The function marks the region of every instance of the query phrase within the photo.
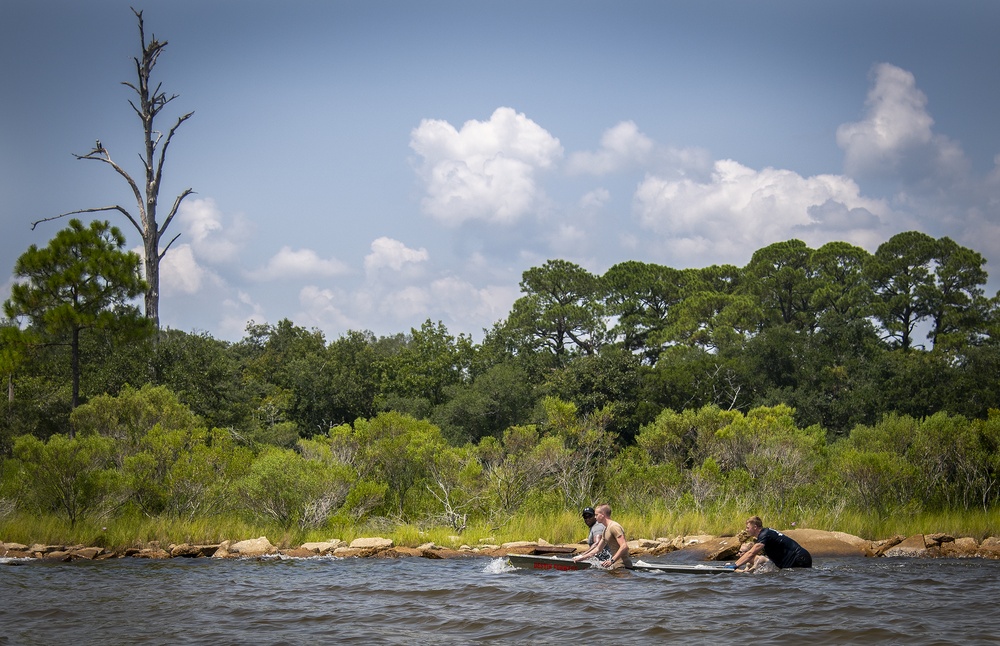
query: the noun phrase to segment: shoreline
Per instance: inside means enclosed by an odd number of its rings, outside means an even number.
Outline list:
[[[156,541],[123,550],[111,550],[97,546],[0,543],[0,559],[7,563],[29,560],[63,561],[129,558],[165,559],[174,558],[248,558],[277,557],[304,558],[330,556],[341,558],[417,558],[440,559],[480,557],[501,558],[511,554],[530,554],[569,555],[582,552],[586,547],[583,543],[553,544],[544,540],[447,547],[426,543],[416,547],[398,546],[390,539],[378,537],[358,538],[349,543],[336,539],[282,548],[275,546],[265,536],[254,539],[199,545],[185,543],[162,546]],[[898,536],[872,541],[841,532],[805,529],[790,529],[782,532],[798,542],[816,558],[860,556],[864,557],[959,558],[1000,559],[1000,537],[989,537],[980,542],[970,537],[957,538],[943,533]],[[632,540],[628,544],[633,557],[654,557],[681,551],[684,561],[730,561],[735,559],[741,542],[736,536],[695,535]]]

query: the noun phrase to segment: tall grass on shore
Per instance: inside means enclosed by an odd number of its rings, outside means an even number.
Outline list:
[[[227,540],[240,540],[265,536],[278,547],[285,548],[333,539],[349,541],[359,537],[379,536],[392,539],[397,545],[411,547],[432,543],[444,547],[499,545],[507,542],[544,540],[554,544],[572,544],[585,539],[588,531],[579,513],[572,510],[513,515],[499,526],[484,522],[472,523],[459,535],[452,527],[383,522],[376,525],[332,525],[322,529],[301,530],[250,522],[236,517],[216,516],[184,520],[135,516],[107,521],[81,521],[71,527],[65,520],[52,515],[43,516],[15,514],[0,520],[0,541],[28,544],[90,545],[115,550],[145,546],[156,540],[163,548],[175,543],[214,544]],[[816,510],[797,515],[759,512],[767,525],[779,529],[806,528],[843,532],[874,540],[900,535],[942,532],[956,537],[970,536],[979,541],[989,536],[1000,536],[1000,517],[994,512],[970,511],[906,514],[884,517],[844,511]],[[657,509],[644,513],[628,510],[612,516],[625,527],[629,539],[647,538],[652,539],[696,535],[733,535],[743,528],[747,514],[739,510],[718,510],[703,512]]]

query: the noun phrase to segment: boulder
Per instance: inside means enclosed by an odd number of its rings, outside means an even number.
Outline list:
[[[884,551],[883,555],[887,557],[925,557],[935,555],[928,547],[922,534],[916,534],[906,538],[902,541]]]
[[[671,552],[676,551],[678,548],[672,544],[672,542],[668,540],[664,541],[665,540],[656,539],[656,547],[651,548],[645,553],[651,556],[657,556]]]
[[[423,556],[422,550],[414,548],[398,546],[390,549],[379,552],[376,556],[379,557],[418,557]]]
[[[687,535],[682,537],[681,537],[683,545],[686,547],[705,543],[705,542],[718,540],[719,537],[712,535]]]
[[[133,555],[137,558],[144,558],[158,560],[171,558],[170,553],[158,547],[150,548],[148,547],[141,550],[137,553]]]
[[[357,550],[351,547],[339,547],[333,551],[333,555],[342,558],[347,558],[353,556],[364,556],[371,553],[371,550]]]
[[[97,547],[85,547],[78,549],[72,550],[71,554],[74,558],[78,558],[92,560],[104,552],[103,548]]]
[[[318,554],[326,554],[331,553],[338,547],[346,546],[347,542],[336,539],[329,539],[331,540],[320,542],[313,542],[303,543],[301,546],[302,549],[310,550]]]
[[[502,544],[500,548],[506,551],[506,552],[518,554],[532,554],[537,547],[536,543],[532,541],[515,541]]]
[[[258,538],[240,541],[230,546],[229,551],[234,552],[245,557],[256,557],[273,554],[277,552],[277,548],[264,536]]]
[[[280,550],[278,552],[284,556],[298,558],[311,558],[317,556],[317,552],[301,547],[296,548]]]
[[[13,551],[24,552],[28,551],[28,546],[18,543],[4,543],[3,545],[6,550]]]
[[[739,555],[739,549],[742,544],[737,538],[733,537],[720,540],[715,548],[706,554],[706,560],[717,561],[728,561],[735,560]]]
[[[734,537],[722,537],[702,535],[698,536],[685,536],[682,541],[683,546],[682,549],[686,552],[692,552],[696,557],[707,560],[724,553],[732,549],[738,550],[739,544],[738,540]]]
[[[359,549],[355,549],[350,547],[338,547],[333,551],[333,555],[339,557],[345,558],[347,557],[358,556],[362,554],[363,550]]]
[[[797,542],[814,557],[873,556],[870,541],[842,532],[836,532],[808,529],[783,530],[783,533]]]
[[[990,537],[983,540],[979,547],[977,554],[978,556],[983,558],[1000,559],[1000,538],[996,537]]]
[[[64,550],[54,550],[43,553],[42,557],[44,560],[63,561],[69,561],[73,558],[71,552]]]
[[[212,554],[212,558],[226,558],[230,556],[230,549],[231,541],[227,540],[221,543],[218,547],[216,551]]]
[[[871,546],[874,556],[884,556],[887,550],[899,544],[907,538],[904,536],[898,535],[893,537],[873,542]]]
[[[390,539],[378,537],[373,537],[371,538],[359,538],[355,539],[351,542],[349,547],[352,549],[358,549],[362,550],[367,549],[386,549],[394,547],[394,542]]]
[[[171,546],[169,551],[171,556],[175,558],[180,557],[189,558],[202,556],[201,551],[194,546],[184,543],[183,544]]]
[[[950,535],[942,533],[935,533],[933,534],[925,534],[924,537],[925,543],[929,546],[938,545],[938,546],[955,541],[954,537]]]
[[[977,556],[979,545],[977,541],[971,537],[961,537],[941,545],[942,555],[953,558],[969,558]]]

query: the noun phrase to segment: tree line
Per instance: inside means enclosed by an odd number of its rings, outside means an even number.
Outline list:
[[[940,413],[921,420],[892,413],[874,426],[857,426],[849,437],[830,442],[820,426],[799,427],[788,406],[760,407],[744,413],[711,405],[681,412],[666,410],[638,431],[635,444],[619,448],[607,429],[608,411],[582,417],[574,404],[548,396],[540,403],[544,415],[534,424],[509,426],[499,438],[491,436],[460,446],[449,443],[435,424],[396,412],[384,412],[295,441],[291,447],[246,442],[231,429],[209,428],[164,386],[146,386],[138,390],[127,386],[118,396],[100,395],[72,412],[77,437],[55,434],[45,442],[29,434],[17,437],[0,478],[0,512],[60,517],[72,526],[83,519],[107,523],[135,518],[154,518],[180,522],[225,517],[296,531],[389,523],[448,528],[459,534],[470,525],[502,529],[517,514],[534,516],[609,501],[616,509],[646,514],[664,510],[733,516],[763,510],[772,517],[797,518],[854,513],[881,519],[903,514],[962,510],[985,514],[996,508],[1000,481],[1000,413],[981,421]]]
[[[745,267],[726,265],[684,270],[629,260],[598,276],[568,261],[553,260],[523,272],[520,299],[478,342],[429,320],[405,333],[380,337],[352,330],[331,341],[288,320],[251,325],[235,344],[180,330],[157,330],[129,303],[143,288],[136,255],[124,251],[122,234],[105,222],[73,222],[44,249],[31,248],[19,258],[0,336],[0,369],[8,378],[8,399],[0,430],[6,492],[28,505],[28,483],[45,480],[43,464],[84,461],[94,474],[90,507],[148,513],[201,513],[235,504],[233,496],[208,495],[217,486],[237,487],[246,506],[282,523],[310,524],[337,514],[406,517],[442,513],[453,520],[507,512],[524,504],[567,505],[615,497],[618,483],[628,482],[629,506],[645,495],[699,508],[766,494],[773,504],[819,504],[824,498],[810,488],[833,478],[866,509],[920,505],[991,507],[997,501],[998,441],[991,409],[1000,409],[1000,349],[997,345],[997,298],[983,295],[987,277],[982,256],[951,241],[909,231],[893,237],[872,253],[840,241],[814,249],[795,239],[760,248]],[[49,510],[76,498],[50,492]],[[187,468],[183,487],[171,472]],[[169,412],[183,422],[160,422]]]

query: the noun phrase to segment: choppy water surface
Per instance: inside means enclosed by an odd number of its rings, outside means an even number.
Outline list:
[[[26,562],[0,564],[0,644],[272,644],[345,643],[444,644],[482,642],[538,644],[591,643],[610,638],[614,643],[715,643],[727,640],[753,644],[850,643],[953,644],[1000,643],[1000,562],[978,560],[818,559],[814,569],[755,575],[671,575],[605,571],[537,572],[511,569],[500,559],[477,558],[449,560],[316,558],[279,560],[174,559],[165,561],[127,560],[64,563]]]

